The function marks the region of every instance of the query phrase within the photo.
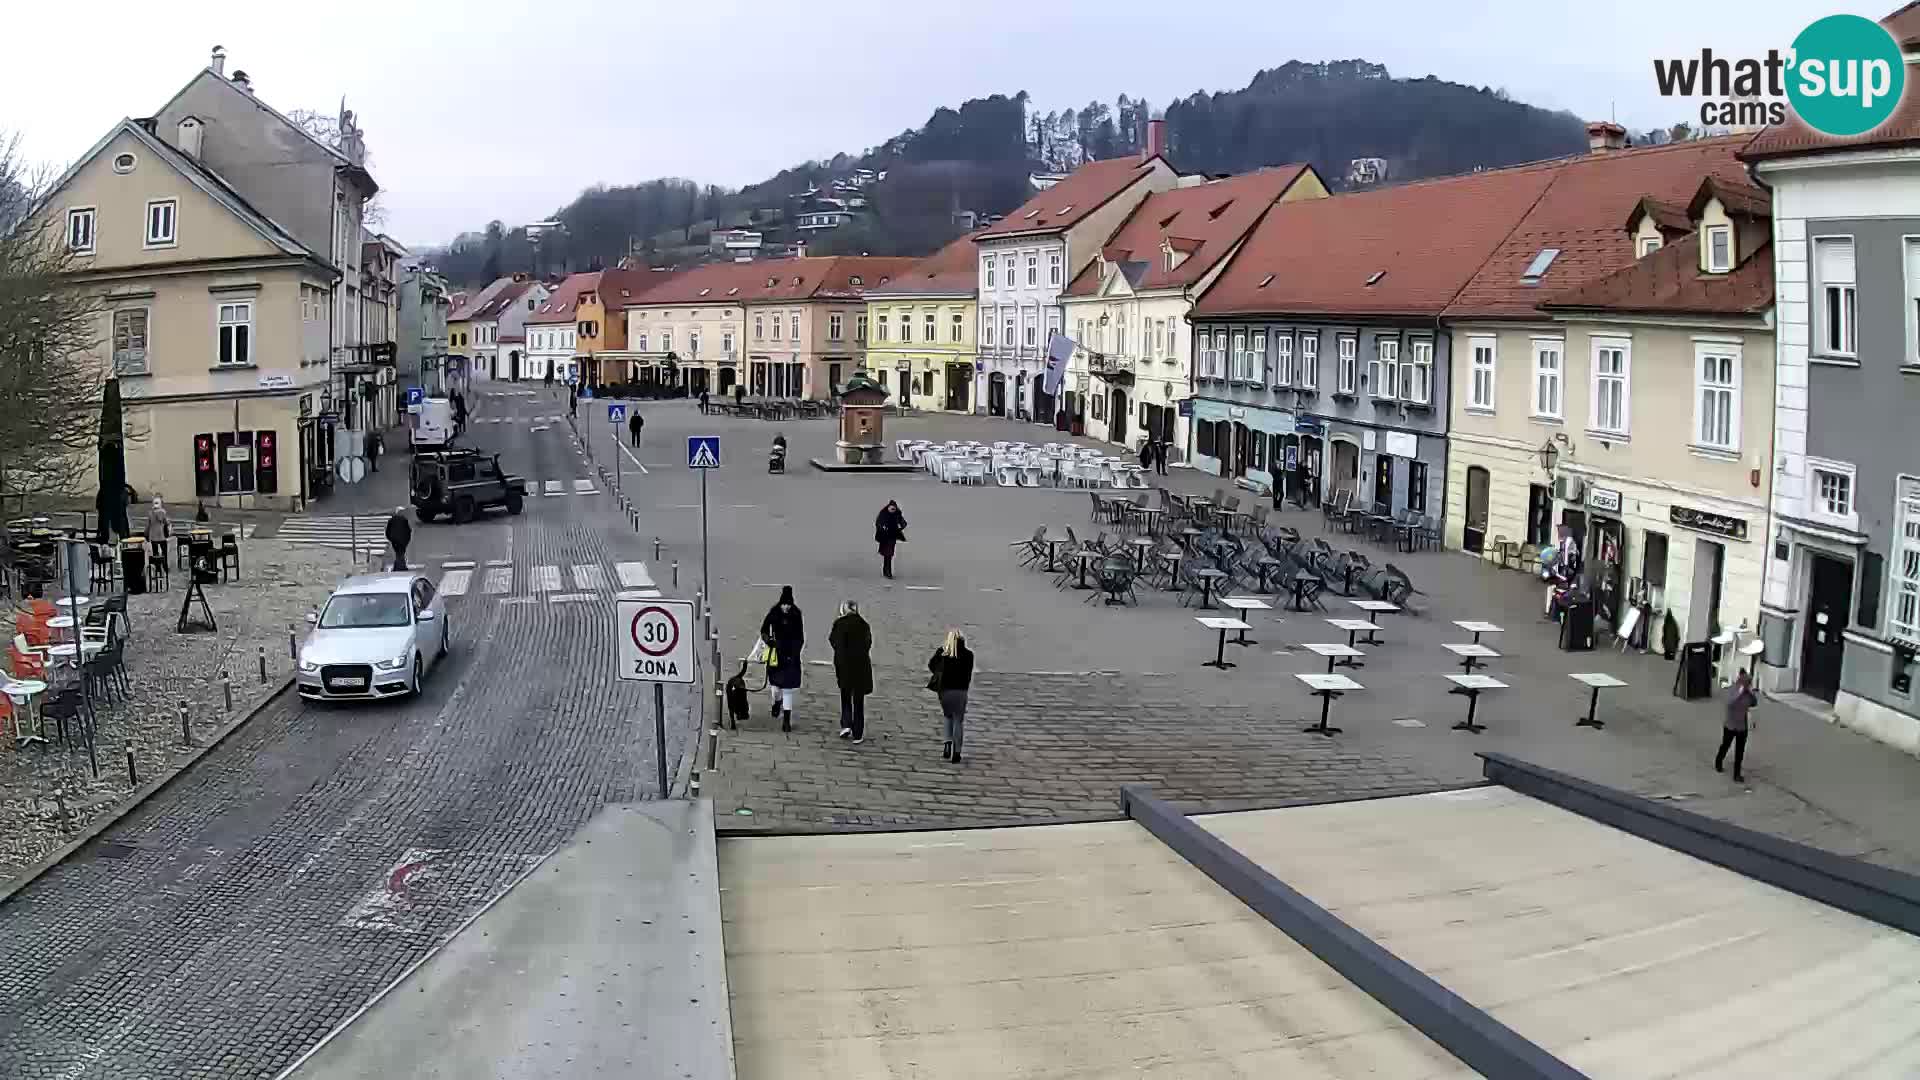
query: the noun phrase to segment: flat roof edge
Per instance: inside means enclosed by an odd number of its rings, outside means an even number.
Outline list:
[[[1632,795],[1496,752],[1480,752],[1486,779],[1630,834],[1877,923],[1913,934],[1920,934],[1920,877],[1813,847]]]
[[[1509,1028],[1300,893],[1191,820],[1143,786],[1127,785],[1120,792],[1125,814],[1256,913],[1471,1068],[1488,1077],[1574,1080],[1585,1075]]]

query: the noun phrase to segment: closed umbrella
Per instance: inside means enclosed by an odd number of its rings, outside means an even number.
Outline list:
[[[99,490],[96,503],[100,516],[100,531],[103,539],[110,536],[127,537],[130,533],[127,512],[127,492],[122,402],[117,378],[108,378],[105,383],[98,452],[98,470]]]

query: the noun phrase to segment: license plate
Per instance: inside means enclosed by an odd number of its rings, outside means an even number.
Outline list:
[[[326,683],[330,688],[339,689],[365,689],[366,680],[351,678],[329,678]]]

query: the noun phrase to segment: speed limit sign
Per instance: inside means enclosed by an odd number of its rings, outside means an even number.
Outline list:
[[[651,598],[647,599],[621,599],[617,601],[617,620],[619,677],[624,680],[691,684],[695,681],[693,667],[694,619],[692,602]]]

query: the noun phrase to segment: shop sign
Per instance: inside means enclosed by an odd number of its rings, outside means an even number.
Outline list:
[[[1748,540],[1748,522],[1744,519],[1683,506],[1670,506],[1669,521],[1677,526],[1741,541]]]
[[[1418,436],[1412,433],[1392,431],[1384,432],[1384,448],[1386,453],[1393,456],[1410,459],[1417,458]]]
[[[1591,508],[1600,511],[1617,514],[1621,511],[1622,503],[1622,497],[1620,491],[1613,489],[1605,489],[1596,487],[1589,490],[1588,503]]]

